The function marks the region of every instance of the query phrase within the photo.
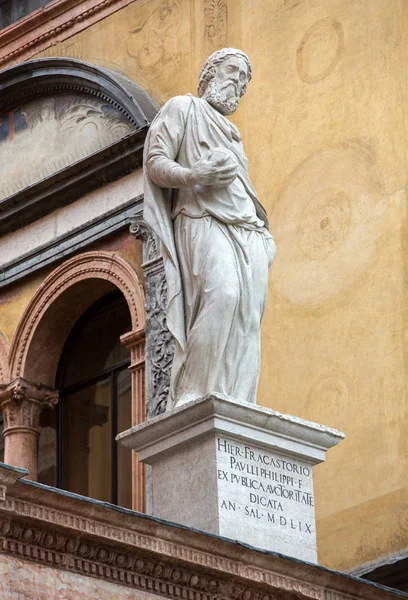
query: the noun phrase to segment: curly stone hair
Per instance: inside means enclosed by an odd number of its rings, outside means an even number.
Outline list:
[[[252,77],[252,71],[250,62],[248,56],[240,50],[232,48],[223,48],[223,49],[216,51],[207,58],[202,68],[199,76],[197,92],[199,97],[202,97],[208,85],[214,77],[215,73],[215,67],[227,58],[234,56],[238,56],[244,59],[247,65],[248,71],[248,80],[241,92],[241,96],[245,94],[247,86]]]

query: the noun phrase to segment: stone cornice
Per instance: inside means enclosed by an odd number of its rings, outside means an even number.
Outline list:
[[[98,217],[75,228],[45,244],[34,249],[29,252],[1,265],[0,276],[0,288],[5,287],[47,266],[68,258],[82,249],[87,247],[105,237],[124,229],[129,226],[130,219],[136,210],[141,213],[143,209],[143,196],[137,196],[125,204],[106,212]],[[0,335],[0,381],[8,379],[8,372],[6,367],[7,347]]]
[[[253,549],[222,539],[98,502],[21,480],[13,484],[11,479],[5,501],[0,502],[0,552],[109,581],[114,581],[141,591],[145,590],[172,598],[188,598],[192,600],[269,600],[280,599],[345,600],[370,597],[370,600],[395,600],[401,594],[309,564]],[[0,466],[0,475],[4,468]]]
[[[130,4],[133,0],[55,0],[47,6],[37,10],[6,28],[0,31],[0,69],[4,68],[28,59],[49,47],[63,41],[113,13]]]
[[[71,202],[85,194],[133,171],[141,166],[143,153],[144,141],[148,128],[147,126],[120,140],[48,177],[37,183],[16,193],[1,201],[0,224],[0,236],[16,229],[16,223],[20,227],[34,221],[55,209]]]

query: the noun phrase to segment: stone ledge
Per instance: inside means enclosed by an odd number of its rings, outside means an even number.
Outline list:
[[[143,461],[148,456],[155,459],[170,448],[187,441],[211,430],[225,433],[233,432],[234,436],[248,442],[255,440],[260,444],[271,445],[271,433],[276,441],[276,447],[283,448],[290,454],[301,457],[305,455],[305,450],[307,446],[307,457],[317,463],[323,461],[325,452],[345,438],[344,434],[334,429],[256,405],[239,403],[230,398],[213,395],[208,395],[151,419],[143,424],[131,428],[119,434],[116,439],[139,453],[139,459]]]
[[[85,248],[99,240],[128,227],[131,219],[135,213],[141,214],[143,209],[143,196],[137,196],[125,204],[103,214],[64,234],[41,246],[2,265],[0,271],[0,288],[5,287],[47,266],[68,258],[83,248]]]
[[[2,555],[11,555],[40,564],[122,584],[137,590],[156,590],[163,596],[196,600],[266,600],[281,599],[342,600],[370,598],[370,600],[396,600],[400,597],[408,598],[406,594],[274,553],[263,551],[128,510],[28,481],[18,480],[8,486],[8,498],[0,504],[0,551]],[[26,473],[0,463],[0,479],[7,473],[13,473],[12,479]]]
[[[0,463],[0,502],[4,502],[6,499],[7,490],[8,486],[12,485],[21,478],[27,476],[29,473],[27,469],[23,469],[2,463]]]

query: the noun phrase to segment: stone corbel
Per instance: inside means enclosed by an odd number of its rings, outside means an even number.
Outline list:
[[[146,223],[141,215],[138,215],[131,218],[130,233],[137,239],[143,240],[143,261],[144,263],[143,268],[149,262],[156,259],[161,258],[160,245],[160,241],[147,223]]]
[[[29,479],[36,480],[37,476],[37,440],[39,433],[39,423],[41,410],[52,407],[58,402],[58,392],[48,387],[28,381],[19,377],[9,383],[0,385],[0,409],[3,413],[4,427],[3,434],[5,441],[5,463],[29,470]]]

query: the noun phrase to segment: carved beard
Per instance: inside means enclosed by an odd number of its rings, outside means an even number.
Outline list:
[[[229,83],[221,85],[213,80],[208,84],[205,96],[206,101],[214,108],[222,114],[225,115],[230,115],[234,113],[238,107],[240,99],[240,97],[237,93],[236,87],[233,84]]]

